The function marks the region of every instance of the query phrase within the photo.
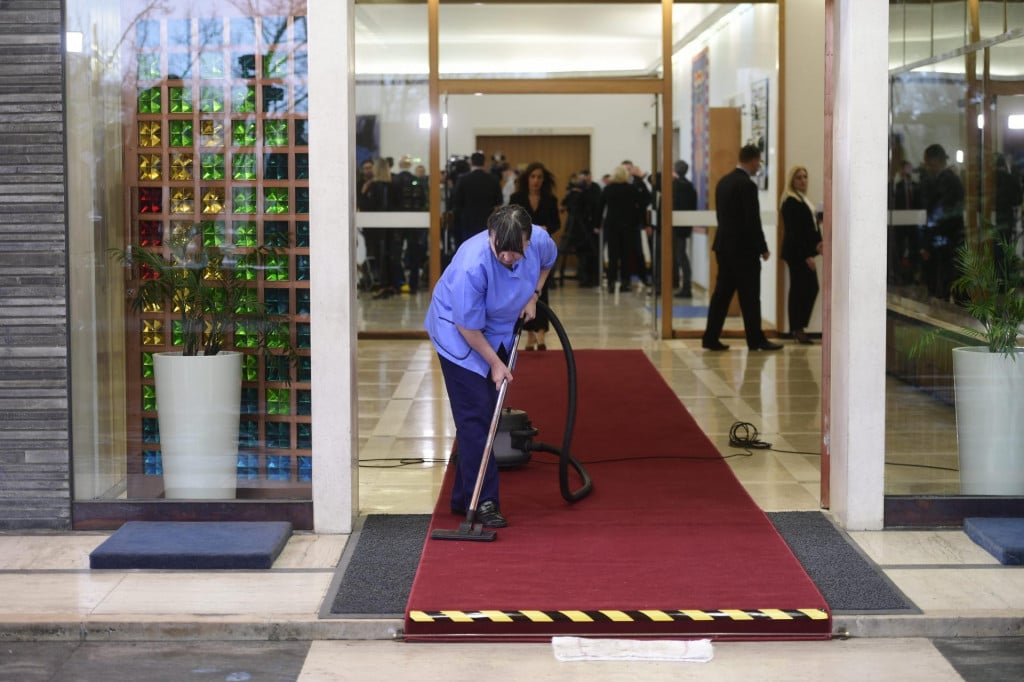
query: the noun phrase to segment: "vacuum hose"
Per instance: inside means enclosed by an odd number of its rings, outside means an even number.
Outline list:
[[[530,449],[548,452],[559,455],[559,481],[561,494],[564,500],[571,503],[581,500],[591,493],[593,486],[591,478],[581,463],[570,454],[570,448],[575,419],[577,396],[576,367],[570,342],[563,326],[548,304],[539,300],[538,305],[546,311],[562,346],[566,361],[568,388],[567,414],[561,450],[540,443],[532,444]],[[581,487],[574,491],[570,489],[568,478],[570,465],[576,471],[582,481]]]

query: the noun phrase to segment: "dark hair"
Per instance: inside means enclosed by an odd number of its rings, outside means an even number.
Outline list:
[[[932,144],[925,149],[924,154],[924,159],[932,159],[941,161],[945,161],[949,158],[943,147],[939,144]]]
[[[749,144],[742,147],[739,153],[739,159],[740,163],[746,163],[756,159],[760,159],[762,155],[759,147],[753,144]]]
[[[675,172],[680,178],[685,177],[689,169],[689,166],[686,161],[682,160],[675,161],[674,168]]]
[[[474,152],[471,156],[470,161],[473,166],[483,166],[485,162],[485,157],[483,153],[479,152]]]
[[[516,190],[520,192],[525,192],[529,190],[528,180],[530,175],[537,169],[541,169],[544,177],[540,191],[542,195],[553,195],[555,186],[555,177],[540,161],[533,161],[517,176],[516,183]]]
[[[509,251],[522,254],[525,241],[529,241],[532,235],[532,225],[529,213],[522,206],[511,204],[497,207],[488,218],[487,223],[488,232],[493,236],[495,252]]]

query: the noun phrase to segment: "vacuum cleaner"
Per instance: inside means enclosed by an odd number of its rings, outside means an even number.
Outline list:
[[[566,361],[569,389],[566,424],[561,449],[531,440],[538,434],[522,410],[504,409],[503,405],[508,385],[507,380],[503,381],[500,387],[472,497],[467,510],[467,516],[457,530],[434,529],[431,539],[479,541],[494,541],[497,531],[486,529],[475,519],[485,473],[492,451],[499,467],[505,469],[519,468],[529,461],[533,451],[558,454],[560,493],[567,502],[573,503],[583,499],[592,492],[592,480],[582,464],[571,455],[569,450],[575,420],[576,402],[576,369],[571,346],[562,324],[546,303],[537,301],[546,311],[562,345]],[[513,344],[508,363],[509,369],[514,369],[522,328],[521,319],[515,327]],[[576,471],[582,482],[578,489],[572,490],[569,484],[569,466]]]

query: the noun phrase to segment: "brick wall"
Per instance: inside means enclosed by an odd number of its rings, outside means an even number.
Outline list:
[[[70,527],[70,440],[67,323],[64,121],[63,116],[62,2],[58,0],[0,0],[0,529],[65,529]]]

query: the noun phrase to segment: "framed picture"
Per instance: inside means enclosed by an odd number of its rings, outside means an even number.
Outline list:
[[[757,179],[757,184],[762,191],[767,191],[769,184],[769,79],[765,78],[764,80],[754,82],[751,87],[751,136],[747,143],[756,145],[761,150],[762,170]]]

